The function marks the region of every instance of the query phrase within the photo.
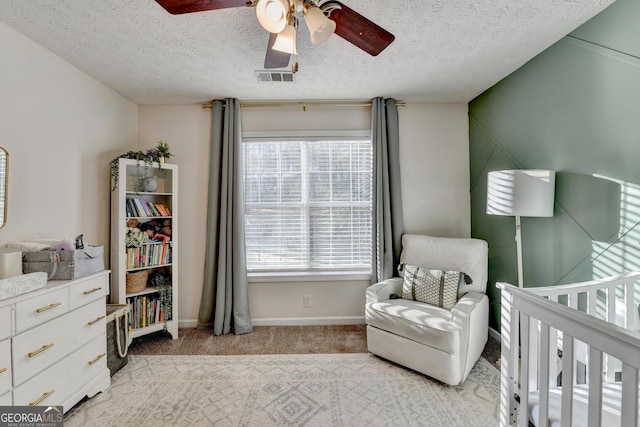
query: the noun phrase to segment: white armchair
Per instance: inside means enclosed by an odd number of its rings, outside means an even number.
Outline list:
[[[410,299],[392,297],[402,295],[403,278],[391,278],[373,285],[366,289],[365,319],[367,324],[367,336],[368,350],[374,354],[427,375],[450,385],[457,385],[463,382],[480,356],[488,339],[488,322],[489,306],[486,291],[488,268],[488,246],[486,241],[472,238],[449,238],[414,235],[403,235],[400,263],[436,270],[454,271],[466,273],[473,281],[469,284],[461,280],[458,290],[458,300],[451,310]]]

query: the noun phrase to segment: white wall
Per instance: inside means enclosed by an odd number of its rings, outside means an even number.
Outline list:
[[[470,228],[467,104],[431,104],[412,103],[399,108],[405,231],[415,233],[429,233],[445,236],[469,236]],[[179,314],[182,326],[194,326],[197,319],[203,276],[206,219],[207,181],[210,129],[210,110],[195,106],[140,106],[140,146],[151,147],[160,139],[167,141],[177,156],[170,161],[180,166],[180,281]],[[335,282],[314,282],[261,283],[251,282],[249,291],[252,317],[255,325],[274,324],[303,324],[358,323],[363,321],[364,290],[369,285],[369,281]],[[326,129],[369,129],[369,109],[345,109],[309,108],[304,113],[299,107],[275,108],[252,107],[242,109],[243,131]],[[303,307],[303,295],[312,295],[312,307]]]
[[[3,23],[0,22],[0,136],[0,144],[9,151],[8,216],[6,226],[0,230],[0,244],[40,237],[64,237],[73,238],[82,232],[85,236],[85,243],[104,245],[107,257],[109,242],[109,162],[112,157],[135,146],[138,132],[138,106]]]

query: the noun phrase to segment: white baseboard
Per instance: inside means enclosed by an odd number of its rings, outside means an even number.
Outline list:
[[[314,317],[292,318],[256,318],[252,319],[252,326],[304,326],[327,325],[348,325],[365,324],[364,316],[354,316],[352,317]]]
[[[257,326],[299,326],[322,325],[347,325],[366,324],[363,316],[354,316],[352,317],[328,317],[306,318],[258,318],[252,319],[252,325]],[[197,325],[197,319],[184,319],[179,321],[179,328],[195,328]],[[490,326],[488,331],[490,336],[499,341],[501,340],[501,334],[492,328]]]
[[[252,319],[252,326],[308,326],[331,325],[350,325],[365,324],[364,316],[353,316],[351,317],[318,317],[288,318],[256,318]],[[195,328],[197,325],[197,320],[193,319],[182,320],[178,322],[179,328]]]
[[[197,326],[197,320],[195,319],[190,319],[186,320],[182,319],[184,320],[179,320],[178,324],[179,328],[196,328]]]
[[[493,328],[489,327],[489,335],[500,342],[501,340],[501,334]]]

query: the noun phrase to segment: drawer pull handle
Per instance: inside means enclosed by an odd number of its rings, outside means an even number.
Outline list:
[[[63,303],[57,302],[59,303],[54,303],[50,304],[47,306],[36,309],[36,313],[41,313],[59,306]]]
[[[39,404],[54,393],[55,392],[54,388],[53,390],[43,393],[41,397],[37,400],[28,404],[28,406],[36,406]]]
[[[39,349],[33,352],[28,353],[28,358],[31,358],[37,355],[54,346],[54,343],[49,343],[51,344],[44,345]]]
[[[83,292],[83,295],[87,295],[100,290],[103,288],[101,287],[97,287]]]
[[[100,321],[102,319],[106,317],[107,316],[103,316],[105,315],[98,317],[95,319],[86,323],[90,326],[91,326],[96,323]]]
[[[7,368],[4,368],[0,369],[0,374],[1,374],[7,371]]]
[[[105,353],[103,353],[99,355],[94,359],[88,362],[88,365],[91,366],[97,362],[107,354]]]

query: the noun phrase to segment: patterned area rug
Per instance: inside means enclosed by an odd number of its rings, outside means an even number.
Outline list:
[[[83,402],[66,413],[64,427],[85,426],[247,426],[251,427],[274,426],[421,426],[485,426],[498,425],[499,386],[499,371],[484,358],[480,359],[463,385],[451,387],[367,353],[346,354],[265,355],[247,356],[129,356],[129,363],[112,377],[112,385],[107,391]]]

